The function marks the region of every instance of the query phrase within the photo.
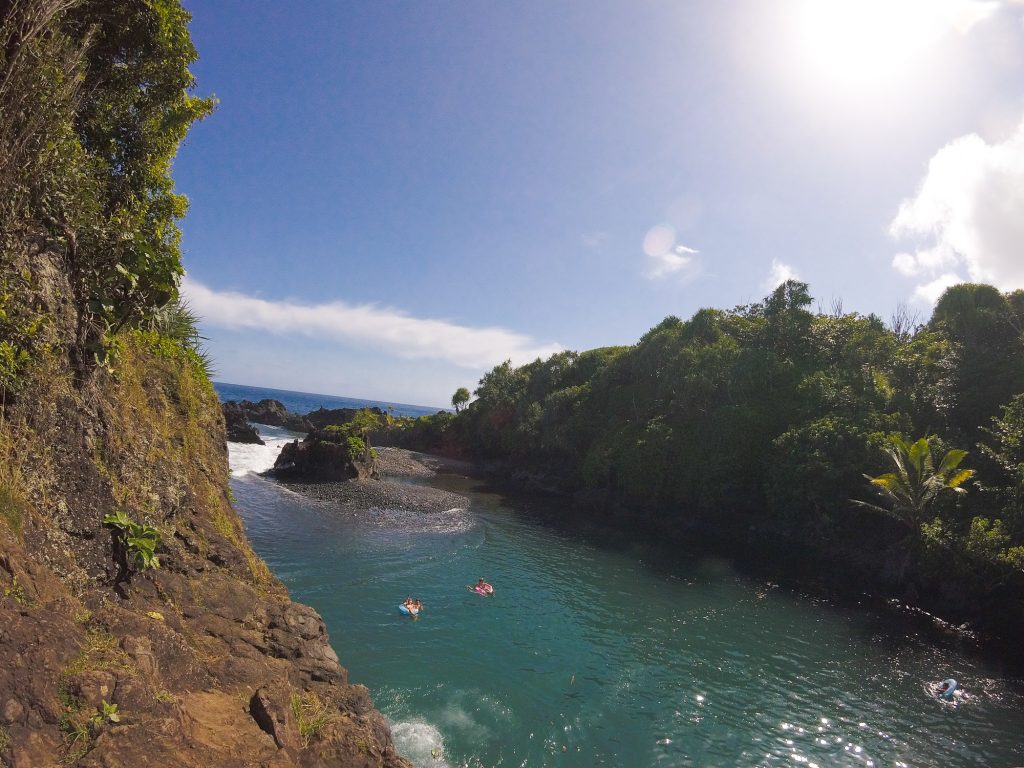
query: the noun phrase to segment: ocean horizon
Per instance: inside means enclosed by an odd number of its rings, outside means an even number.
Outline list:
[[[227,401],[274,399],[280,401],[289,411],[299,414],[306,414],[322,407],[328,409],[378,407],[397,416],[416,417],[435,414],[440,411],[451,410],[441,407],[416,405],[383,400],[356,398],[318,393],[312,393],[214,381],[214,388],[222,402]]]

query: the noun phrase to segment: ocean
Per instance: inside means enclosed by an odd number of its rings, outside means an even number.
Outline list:
[[[368,400],[329,395],[282,390],[219,382],[215,382],[214,387],[222,401],[233,401],[248,400],[256,402],[262,399],[274,399],[283,403],[288,410],[294,413],[303,414],[316,410],[321,407],[328,409],[378,407],[395,415],[415,417],[434,414],[443,408],[414,405],[376,400]]]

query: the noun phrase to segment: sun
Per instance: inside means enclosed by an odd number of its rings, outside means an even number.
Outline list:
[[[975,23],[991,15],[998,7],[998,3],[981,0],[800,0],[796,9],[797,34],[808,66],[813,68],[813,73],[834,83],[853,85],[871,85],[899,75],[950,32],[964,32]]]

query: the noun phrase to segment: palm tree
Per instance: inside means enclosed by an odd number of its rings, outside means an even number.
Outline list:
[[[929,438],[923,437],[912,443],[898,435],[889,435],[889,446],[884,450],[892,462],[894,471],[874,477],[865,475],[878,492],[884,505],[852,500],[856,504],[893,517],[915,532],[919,532],[927,512],[939,494],[947,490],[961,494],[967,493],[963,484],[975,474],[973,469],[957,469],[966,455],[966,451],[956,449],[948,451],[936,468],[933,462]]]
[[[470,393],[466,387],[459,387],[453,395],[451,401],[457,413],[461,411],[467,404],[470,398]]]

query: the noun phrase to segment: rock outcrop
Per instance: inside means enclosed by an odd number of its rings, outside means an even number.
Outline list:
[[[362,438],[352,436],[342,429],[317,429],[310,432],[302,442],[297,440],[284,445],[271,473],[281,480],[308,482],[333,482],[354,479],[368,479],[376,476],[376,454]]]
[[[245,400],[239,401],[235,404],[248,422],[282,427],[291,431],[300,432],[309,432],[312,427],[311,422],[305,417],[290,412],[280,401],[273,399],[264,399],[257,402]]]
[[[245,413],[238,403],[233,401],[228,401],[221,404],[226,426],[226,437],[229,442],[256,444],[264,445],[265,443],[260,437],[258,432],[249,422]]]
[[[112,370],[96,366],[82,370],[70,353],[79,325],[62,257],[41,250],[0,262],[0,283],[28,286],[12,300],[43,319],[31,341],[30,352],[0,411],[0,764],[17,768],[65,765],[111,768],[115,766],[274,767],[288,766],[410,768],[392,745],[388,725],[363,686],[350,684],[315,610],[289,601],[287,592],[251,548],[229,498],[225,427],[215,392],[196,355],[176,354],[174,342],[153,332],[122,331]],[[145,569],[135,560],[126,574],[117,561],[118,533],[103,520],[116,512],[154,531],[159,568]]]
[[[318,410],[306,414],[303,418],[314,428],[324,429],[328,426],[345,424],[353,420],[360,409],[341,408],[337,409],[326,409],[321,406]],[[381,418],[386,414],[383,410],[377,407],[365,408]]]

